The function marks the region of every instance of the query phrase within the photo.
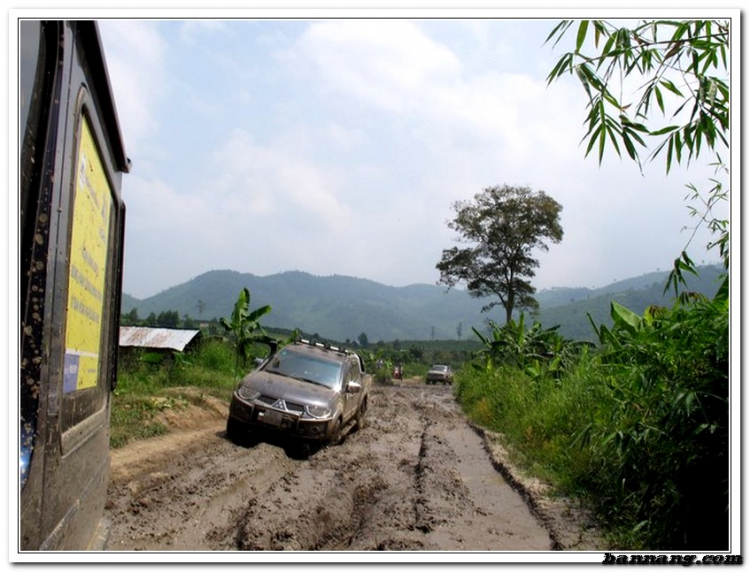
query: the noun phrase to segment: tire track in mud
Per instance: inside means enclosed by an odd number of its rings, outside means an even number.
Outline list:
[[[307,466],[286,477],[269,491],[269,496],[251,506],[236,548],[240,550],[357,550],[550,550],[550,537],[538,524],[524,503],[497,475],[483,451],[481,442],[452,404],[452,396],[428,391],[415,401],[413,395],[405,397],[394,392],[380,394],[390,402],[375,408],[376,419],[370,423],[370,431],[355,435],[343,446],[322,450]],[[508,520],[507,507],[475,497],[465,480],[479,480],[490,476],[492,488],[507,488],[504,496],[513,501],[513,518]],[[476,447],[477,454],[471,458],[454,450],[469,445]],[[488,486],[478,488],[479,494],[489,494]]]
[[[521,497],[506,484],[489,459],[480,436],[467,423],[455,401],[449,387],[376,387],[372,393],[366,428],[350,435],[340,446],[324,448],[305,460],[289,458],[281,447],[266,442],[245,448],[226,441],[221,430],[207,433],[205,438],[156,461],[151,458],[141,472],[129,465],[114,473],[107,510],[113,526],[109,550],[294,551],[473,551],[551,550],[552,544],[548,532],[538,523]]]
[[[126,470],[122,478],[115,472],[111,480],[107,504],[107,516],[113,523],[108,550],[182,551],[190,550],[231,549],[231,545],[219,537],[213,538],[212,547],[205,546],[206,524],[213,522],[227,522],[232,520],[232,513],[286,473],[294,469],[292,461],[282,452],[265,444],[263,451],[244,451],[233,446],[222,437],[219,429],[207,433],[208,437],[183,449],[173,450],[165,458],[147,460],[147,470],[133,474]],[[265,456],[268,462],[261,464],[252,462],[250,457]]]

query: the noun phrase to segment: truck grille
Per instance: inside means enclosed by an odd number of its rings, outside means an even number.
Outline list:
[[[305,409],[303,405],[286,401],[275,397],[265,395],[261,395],[256,399],[259,401],[275,408],[276,409],[299,413],[303,413]]]

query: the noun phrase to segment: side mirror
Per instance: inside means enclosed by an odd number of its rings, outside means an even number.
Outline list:
[[[347,385],[346,392],[349,393],[356,394],[362,391],[362,385],[358,382],[352,381]]]

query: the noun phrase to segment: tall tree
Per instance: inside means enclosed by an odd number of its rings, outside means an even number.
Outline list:
[[[369,340],[367,335],[364,331],[357,337],[360,346],[364,348],[370,347],[369,346]]]
[[[121,321],[123,325],[132,326],[138,325],[139,321],[138,310],[137,308],[133,308],[130,312],[122,316]]]
[[[452,205],[457,217],[447,225],[460,234],[459,241],[473,244],[466,248],[454,247],[443,251],[441,260],[436,266],[441,274],[439,282],[450,288],[464,282],[472,297],[498,297],[482,308],[485,312],[499,304],[505,309],[506,323],[510,321],[514,309],[535,309],[539,306],[533,296],[535,289],[530,282],[539,263],[533,256],[533,249],[548,250],[547,240],[558,243],[562,240],[563,232],[559,218],[562,206],[542,191],[534,192],[529,187],[492,186],[475,195],[473,201],[457,201]]]

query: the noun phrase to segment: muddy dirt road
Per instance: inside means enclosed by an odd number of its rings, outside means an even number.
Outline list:
[[[469,425],[459,410],[449,387],[405,383],[400,386],[375,386],[365,429],[353,433],[339,446],[325,448],[306,459],[295,458],[277,444],[262,442],[253,446],[238,446],[224,436],[224,415],[220,406],[213,412],[191,413],[167,436],[138,442],[112,453],[112,476],[106,513],[113,523],[107,550],[116,551],[539,551],[572,548],[563,544],[567,537],[571,544],[581,543],[580,526],[574,523],[571,535],[560,534],[560,522],[529,507],[539,506],[512,489],[493,464],[484,438]]]

